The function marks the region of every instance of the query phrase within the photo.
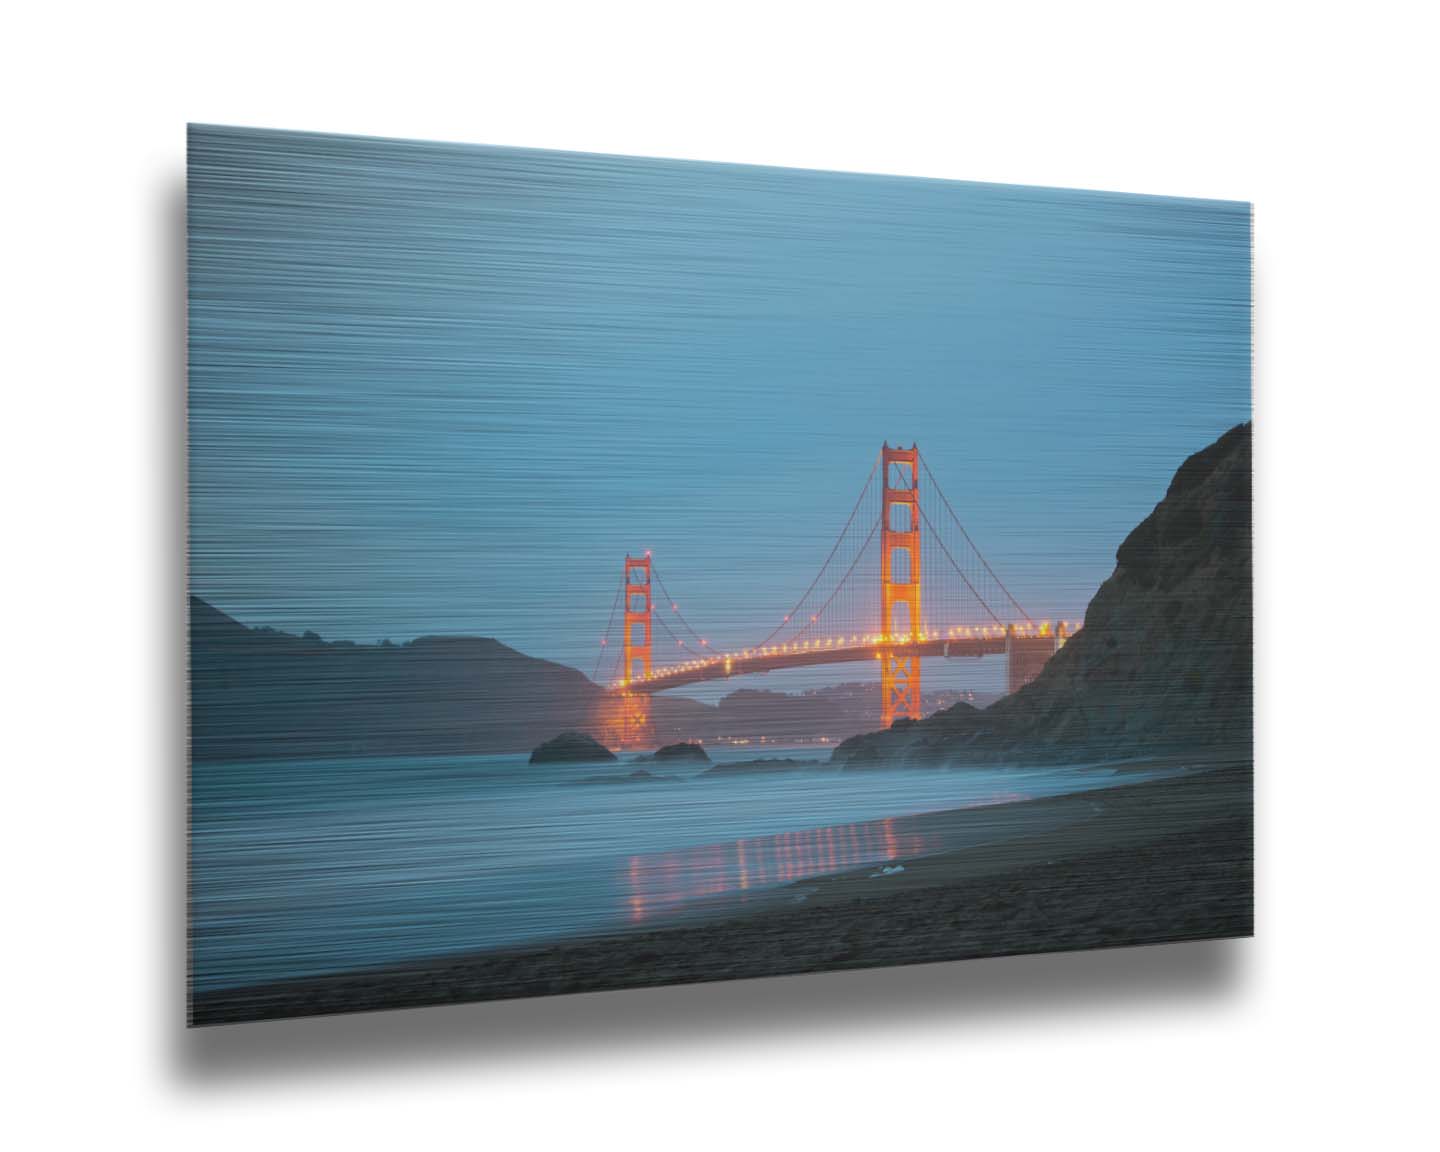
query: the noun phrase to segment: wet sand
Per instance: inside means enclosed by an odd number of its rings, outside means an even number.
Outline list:
[[[981,838],[982,843],[899,862],[904,870],[883,874],[875,866],[779,888],[741,914],[722,905],[698,921],[605,937],[428,960],[381,969],[201,994],[192,1003],[192,1022],[201,1025],[285,1017],[1004,955],[1251,935],[1253,931],[1253,773],[1248,762],[1199,767],[1180,777],[1009,805],[935,813],[921,818],[939,841]]]

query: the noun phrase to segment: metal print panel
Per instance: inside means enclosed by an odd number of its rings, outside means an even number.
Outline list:
[[[189,133],[190,1019],[206,1023],[1019,953],[1243,935],[1252,933],[1251,207],[1236,203],[195,126]]]

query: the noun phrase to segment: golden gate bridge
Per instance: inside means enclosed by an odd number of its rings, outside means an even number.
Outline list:
[[[882,726],[922,716],[921,664],[924,657],[963,658],[1003,655],[1007,661],[1007,689],[1012,692],[1030,682],[1079,624],[1033,620],[1010,592],[975,545],[916,446],[894,448],[884,443],[846,522],[809,587],[768,635],[749,645],[718,651],[690,624],[666,588],[651,553],[626,557],[593,677],[609,687],[600,724],[604,744],[620,748],[653,747],[650,700],[655,693],[713,680],[790,668],[869,660],[879,662]],[[670,643],[656,646],[656,627]],[[667,650],[675,654],[668,662],[657,654]]]

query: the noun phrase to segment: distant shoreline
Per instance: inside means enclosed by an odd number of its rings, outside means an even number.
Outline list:
[[[986,808],[956,809],[920,817],[939,833],[984,825],[1004,833],[997,842],[900,861],[905,870],[881,876],[874,866],[776,888],[747,912],[718,908],[703,918],[643,931],[430,959],[362,971],[199,993],[192,999],[191,1022],[198,1025],[875,966],[1245,935],[1253,933],[1253,770],[1249,762],[1212,764],[1183,776]]]

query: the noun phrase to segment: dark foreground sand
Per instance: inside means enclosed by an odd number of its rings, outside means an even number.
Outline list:
[[[646,932],[417,962],[410,965],[196,995],[191,1020],[200,1025],[284,1017],[1026,953],[1250,935],[1253,931],[1252,769],[1248,763],[1212,765],[1177,779],[1123,785],[1106,791],[928,816],[938,836],[979,827],[994,843],[908,860],[900,873],[875,877],[873,869],[793,885],[745,916],[713,912],[711,919]]]

